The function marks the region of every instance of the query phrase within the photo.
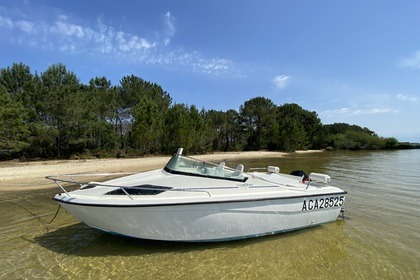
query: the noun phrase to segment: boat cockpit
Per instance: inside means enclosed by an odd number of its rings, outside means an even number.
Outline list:
[[[244,166],[240,164],[235,170],[226,166],[224,162],[217,164],[202,161],[182,155],[182,148],[180,148],[177,153],[170,160],[167,164],[164,169],[167,172],[174,174],[182,175],[203,177],[217,179],[229,180],[234,181],[245,182],[248,178],[248,176],[245,176],[243,172]]]

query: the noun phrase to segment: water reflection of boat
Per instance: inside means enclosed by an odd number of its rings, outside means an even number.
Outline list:
[[[227,167],[224,162],[217,164],[201,161],[190,157],[182,156],[182,147],[170,160],[163,169],[134,174],[106,181],[101,183],[93,182],[85,184],[76,180],[74,175],[66,177],[60,176],[47,176],[55,181],[64,192],[53,196],[55,200],[77,218],[90,226],[104,231],[138,238],[173,241],[222,241],[261,236],[300,229],[318,225],[336,220],[344,203],[346,192],[338,188],[329,186],[330,176],[311,172],[307,181],[302,177],[279,173],[279,167],[269,166],[266,171],[243,171],[243,164],[234,169]],[[67,191],[64,183],[79,183],[81,188],[74,191]]]

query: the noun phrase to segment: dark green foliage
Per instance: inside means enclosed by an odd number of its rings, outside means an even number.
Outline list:
[[[344,123],[335,123],[330,125],[325,125],[324,128],[328,136],[327,139],[327,146],[331,149],[361,150],[377,150],[386,148],[389,149],[395,148],[396,144],[393,142],[399,143],[395,138],[382,138],[378,136],[372,131],[365,127],[365,128],[355,125],[351,125]]]
[[[306,141],[307,136],[304,128],[302,124],[295,118],[287,116],[282,120],[281,131],[281,135],[284,142],[283,146],[285,150],[293,152],[299,148],[302,148]]]
[[[267,148],[269,140],[270,133],[272,132],[270,128],[273,126],[276,121],[275,116],[275,109],[276,107],[272,101],[266,98],[262,97],[257,97],[245,102],[243,106],[242,104],[239,108],[242,126],[242,131],[246,140],[245,149],[248,150],[258,150]]]
[[[170,154],[177,150],[177,148],[182,147],[187,151],[189,151],[193,144],[193,137],[194,131],[192,131],[189,115],[190,114],[189,109],[186,105],[182,104],[175,104],[169,109],[165,119],[164,141],[164,153]]]
[[[159,109],[157,103],[151,99],[146,98],[133,107],[133,123],[130,142],[132,148],[136,149],[142,154],[152,154],[156,151],[160,151],[160,144],[163,138],[164,129],[164,116]]]
[[[229,110],[225,112],[219,111],[211,110],[206,113],[208,122],[209,128],[208,134],[211,139],[211,150],[218,151],[226,151],[239,150],[241,145],[242,137],[242,132],[240,122],[240,116],[238,112],[234,110]]]
[[[24,123],[23,114],[24,108],[20,102],[15,100],[7,91],[4,86],[0,85],[0,156],[8,158],[12,156],[16,155],[24,149],[28,147],[28,144],[25,140],[28,135],[28,126]]]
[[[41,84],[40,88],[37,92],[36,96],[39,103],[40,120],[49,127],[53,128],[56,136],[56,141],[54,149],[54,154],[59,157],[72,155],[72,150],[76,148],[76,152],[80,152],[74,142],[80,139],[75,139],[80,132],[80,122],[82,119],[82,111],[84,107],[81,103],[83,97],[79,93],[80,84],[75,74],[68,71],[64,65],[60,64],[56,64],[51,66],[40,76],[41,80]]]
[[[258,150],[264,149],[294,151],[298,149],[393,149],[407,147],[393,138],[380,138],[370,129],[343,123],[323,125],[315,112],[308,111],[296,104],[275,105],[271,100],[264,97],[255,97],[241,105],[239,111],[233,110],[221,111],[198,109],[193,105],[173,104],[170,95],[157,84],[148,82],[134,75],[122,77],[119,86],[112,86],[110,81],[103,77],[96,77],[90,80],[88,85],[81,84],[78,78],[62,64],[54,64],[41,74],[32,74],[29,67],[21,63],[16,63],[9,67],[0,70],[0,159],[23,157],[31,158],[124,156],[152,154],[172,154],[181,146],[189,154],[215,151]]]

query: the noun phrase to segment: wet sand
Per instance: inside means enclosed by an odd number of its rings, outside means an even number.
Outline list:
[[[105,173],[132,172],[138,172],[161,168],[166,164],[171,156],[149,156],[151,157],[116,159],[97,159],[75,160],[56,160],[29,162],[11,161],[0,162],[0,191],[12,191],[29,190],[50,188],[56,186],[50,181],[45,179],[45,176],[53,175],[72,174]],[[256,151],[250,151],[248,152],[230,152],[199,155],[194,157],[202,160],[214,162],[225,161],[233,159],[241,159],[271,157],[271,158],[282,157],[288,154],[284,152]],[[302,153],[321,152],[316,150],[310,150],[306,151],[298,151],[295,153]]]

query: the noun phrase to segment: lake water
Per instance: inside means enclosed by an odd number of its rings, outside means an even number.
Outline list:
[[[362,152],[330,152],[288,156],[281,159],[258,159],[242,161],[246,168],[276,165],[286,172],[296,169],[326,173],[332,177],[332,184],[348,191],[345,207],[345,220],[339,219],[335,222],[309,229],[283,234],[233,242],[189,244],[139,240],[110,235],[85,226],[61,209],[54,221],[49,224],[57,209],[57,204],[51,198],[59,188],[38,191],[0,192],[0,279],[420,279],[420,150],[404,150],[400,151]]]

